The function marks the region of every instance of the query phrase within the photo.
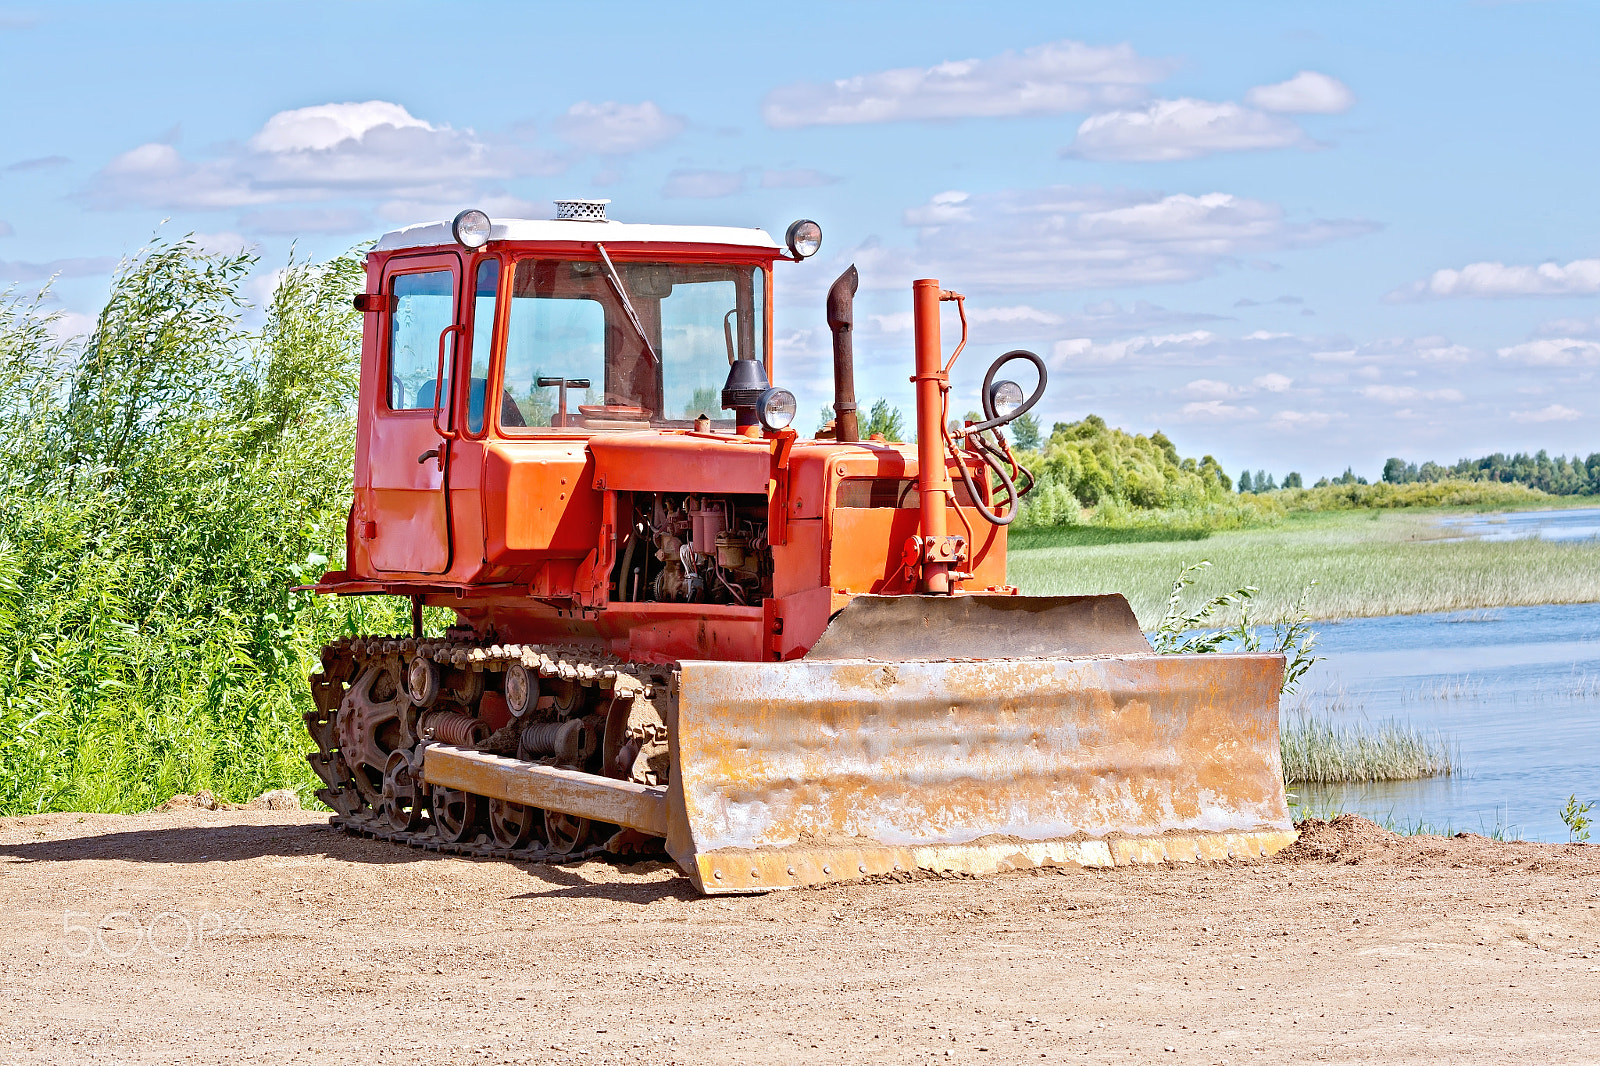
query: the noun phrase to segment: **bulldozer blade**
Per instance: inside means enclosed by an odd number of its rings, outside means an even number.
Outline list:
[[[1285,660],[1272,654],[1159,655],[1146,652],[982,661],[804,659],[778,663],[684,661],[669,725],[673,771],[668,790],[668,850],[703,893],[751,892],[926,870],[977,874],[1041,865],[1098,866],[1269,855],[1295,839],[1286,805],[1278,739],[1278,696]],[[1093,617],[1097,604],[1065,606]]]
[[[1125,598],[1120,595],[1029,597],[979,594],[964,596],[857,596],[835,616],[804,658],[808,660],[870,659],[884,661],[927,659],[988,659],[1148,653],[1152,650]]]

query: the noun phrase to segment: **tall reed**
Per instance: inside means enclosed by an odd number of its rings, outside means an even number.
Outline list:
[[[1373,728],[1352,724],[1341,724],[1326,716],[1293,717],[1283,724],[1280,736],[1284,781],[1323,784],[1406,780],[1459,773],[1460,755],[1452,742],[1440,733],[1431,733],[1391,720]]]

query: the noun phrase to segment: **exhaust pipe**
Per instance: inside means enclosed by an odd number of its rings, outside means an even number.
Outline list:
[[[852,264],[833,284],[828,293],[826,305],[827,323],[833,335],[833,349],[835,392],[835,440],[842,442],[856,442],[860,441],[853,372],[853,297],[857,290],[859,278],[856,267]]]

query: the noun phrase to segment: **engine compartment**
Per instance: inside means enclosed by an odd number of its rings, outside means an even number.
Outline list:
[[[631,521],[620,542],[612,582],[614,602],[701,603],[756,606],[772,595],[773,561],[768,537],[766,497],[757,494],[651,493],[634,491],[631,495]]]

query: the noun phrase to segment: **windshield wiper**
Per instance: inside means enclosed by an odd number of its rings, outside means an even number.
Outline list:
[[[652,362],[658,365],[660,361],[632,304],[628,293],[619,274],[603,244],[597,242],[597,246],[607,271],[608,277],[623,305],[626,315],[643,343]]]

